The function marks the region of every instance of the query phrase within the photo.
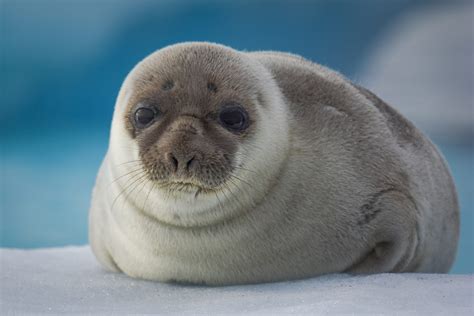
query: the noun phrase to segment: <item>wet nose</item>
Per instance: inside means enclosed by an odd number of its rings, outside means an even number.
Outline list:
[[[168,153],[167,154],[167,158],[169,165],[170,163],[171,169],[175,171],[173,172],[184,171],[190,171],[193,165],[196,161],[196,155],[193,153],[189,153],[177,151],[172,151]]]

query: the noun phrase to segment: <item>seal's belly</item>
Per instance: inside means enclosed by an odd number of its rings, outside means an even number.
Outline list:
[[[123,221],[115,222],[108,226],[107,243],[111,258],[119,270],[133,277],[169,282],[169,281],[213,284],[265,282],[301,278],[345,270],[354,259],[344,254],[347,250],[339,249],[340,257],[328,266],[329,255],[323,248],[319,249],[320,243],[310,236],[293,240],[283,243],[279,237],[270,235],[265,239],[248,232],[243,236],[244,230],[237,228],[238,236],[230,229],[223,232],[197,232],[192,229],[179,231],[157,226],[151,229],[150,223],[143,222],[140,230],[134,223],[140,222],[140,216],[136,212],[134,218],[126,221],[129,225],[120,227],[119,223],[123,225]],[[330,252],[335,253],[338,246],[334,245]]]

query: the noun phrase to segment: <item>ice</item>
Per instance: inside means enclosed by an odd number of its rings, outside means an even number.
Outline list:
[[[138,314],[149,313],[172,314],[307,314],[362,314],[473,315],[473,295],[474,279],[472,275],[398,274],[386,274],[367,276],[332,275],[304,280],[256,285],[213,287],[167,284],[133,279],[122,274],[107,272],[100,267],[88,246],[80,247],[50,248],[32,250],[0,249],[1,265],[1,314],[48,313],[65,313]]]

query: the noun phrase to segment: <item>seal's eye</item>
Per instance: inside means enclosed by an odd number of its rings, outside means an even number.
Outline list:
[[[238,106],[231,106],[227,107],[224,107],[221,111],[219,115],[219,120],[221,124],[226,128],[230,130],[235,132],[239,132],[245,130],[248,126],[248,115],[246,111],[242,107]]]
[[[135,123],[138,128],[143,128],[145,127],[153,121],[156,115],[156,111],[151,108],[147,107],[140,107],[135,111],[134,116]]]

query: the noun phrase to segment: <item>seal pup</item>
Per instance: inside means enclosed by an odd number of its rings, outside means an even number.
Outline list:
[[[109,147],[98,174],[90,211],[90,243],[97,258],[108,269],[144,279],[218,285],[299,279],[328,273],[447,272],[455,257],[459,232],[459,208],[454,184],[445,161],[433,144],[411,123],[369,91],[350,82],[339,74],[296,55],[276,52],[242,52],[217,44],[192,42],[169,46],[155,52],[136,65],[126,78],[119,92],[112,121]]]

